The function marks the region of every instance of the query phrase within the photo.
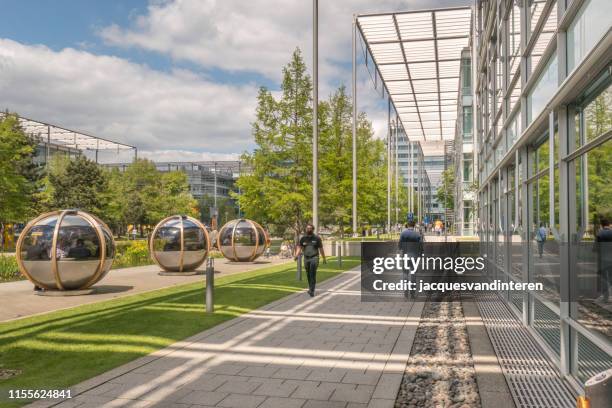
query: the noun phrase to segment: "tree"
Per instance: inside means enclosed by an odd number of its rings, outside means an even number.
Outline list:
[[[306,68],[300,50],[296,49],[293,54],[291,60],[283,69],[283,77],[280,100],[275,100],[270,91],[263,87],[259,90],[255,121],[252,125],[254,138],[258,148],[251,154],[244,153],[243,159],[253,170],[251,174],[239,177],[237,184],[241,191],[241,195],[235,195],[244,211],[246,216],[272,226],[278,231],[291,230],[296,238],[303,229],[311,216],[312,185],[312,157],[311,153],[312,133],[311,123],[312,119],[311,97],[312,85],[310,77],[306,73]]]
[[[588,216],[589,220],[593,225],[593,230],[596,230],[597,225],[602,217],[608,219],[612,217],[612,185],[610,181],[612,178],[612,142],[609,141],[590,151],[586,154],[588,169],[588,195],[589,201]],[[603,134],[612,128],[612,93],[608,88],[590,103],[585,110],[586,137],[587,142]]]
[[[181,171],[161,172],[161,191],[159,195],[161,203],[159,210],[158,208],[160,218],[175,214],[182,214],[197,217],[199,213],[198,201],[194,199],[190,192],[187,174]]]
[[[326,226],[335,225],[339,226],[340,236],[344,235],[344,227],[351,224],[352,204],[352,105],[343,85],[335,93],[331,95],[328,101],[321,102],[319,107],[320,127],[319,159],[320,181],[320,202],[319,206],[321,223]]]
[[[158,171],[154,163],[145,159],[139,159],[127,166],[124,172],[114,169],[108,172],[109,188],[107,199],[108,203],[106,217],[109,221],[109,225],[116,231],[122,233],[127,225],[136,225],[141,226],[155,224],[167,216],[178,214],[197,216],[198,212],[198,202],[190,195],[187,175],[182,171],[162,172]]]
[[[436,196],[439,203],[446,208],[450,210],[454,210],[454,195],[455,177],[455,173],[453,168],[449,168],[444,170],[441,177],[441,183],[436,192]]]
[[[74,208],[82,209],[103,218],[105,202],[102,197],[108,187],[108,181],[105,172],[94,162],[82,156],[78,156],[69,160],[65,166],[59,166],[53,171],[48,174],[48,179],[52,189],[52,206],[59,209]]]
[[[7,114],[0,121],[0,221],[23,221],[33,215],[34,210],[33,205],[40,175],[40,169],[34,162],[35,142],[25,134],[19,123],[18,115]]]
[[[230,198],[224,197],[218,197],[217,199],[218,221],[220,226],[229,221],[230,220],[238,218],[238,211],[234,201]],[[211,195],[204,195],[198,202],[200,209],[200,219],[205,222],[210,223],[212,219],[212,215],[210,210],[214,205],[214,197]]]
[[[236,195],[246,216],[263,222],[279,235],[284,235],[286,230],[290,230],[296,239],[311,216],[312,184],[312,171],[311,84],[299,51],[295,50],[291,62],[283,69],[282,97],[277,101],[267,89],[261,88],[258,97],[257,117],[253,125],[253,134],[257,147],[254,152],[243,156],[253,173],[240,176],[237,183],[241,190],[241,195]],[[319,207],[321,224],[330,227],[338,226],[341,236],[344,232],[346,225],[351,225],[352,204],[352,104],[343,85],[326,100],[319,103]],[[357,119],[358,203],[360,224],[379,224],[384,222],[385,216],[380,210],[386,196],[386,164],[384,143],[374,138],[374,133],[365,113],[360,113]]]

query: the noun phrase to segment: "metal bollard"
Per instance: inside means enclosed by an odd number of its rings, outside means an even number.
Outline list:
[[[206,274],[206,313],[214,313],[214,259],[210,257],[207,261]]]
[[[585,389],[586,399],[589,403],[588,407],[593,408],[606,408],[611,406],[612,402],[612,369],[600,373],[592,377],[585,382]]]
[[[336,241],[337,245],[338,262],[340,269],[342,266],[342,242],[338,241]]]
[[[296,278],[298,281],[302,281],[302,255],[300,254],[297,258],[297,263]]]

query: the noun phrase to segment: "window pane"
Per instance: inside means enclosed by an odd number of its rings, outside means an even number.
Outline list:
[[[472,137],[472,107],[470,106],[464,106],[463,109],[463,133],[464,141],[470,141],[471,143]]]
[[[558,76],[557,57],[555,53],[550,59],[537,81],[532,90],[529,92],[527,100],[528,106],[528,123],[530,123],[543,109],[558,87]]]
[[[612,217],[612,164],[610,160],[612,156],[612,141],[609,141],[573,161],[570,166],[570,170],[574,175],[575,184],[576,216],[570,250],[570,269],[575,271],[572,277],[575,281],[570,286],[574,292],[572,297],[579,302],[574,318],[588,328],[612,340],[612,325],[610,325],[610,285],[612,278],[612,227],[606,225]]]
[[[578,129],[584,131],[577,134],[577,146],[583,145],[612,129],[612,85],[609,85],[606,89],[595,98],[582,109],[578,113],[576,119]]]
[[[609,12],[609,0],[587,0],[582,6],[569,28],[567,32],[567,48],[568,46],[567,64],[568,72],[570,72],[581,62],[584,57],[593,47],[597,42],[608,30],[612,23],[612,13]]]
[[[558,304],[559,300],[560,286],[560,281],[559,246],[552,235],[549,223],[550,208],[549,201],[550,178],[547,172],[545,175],[530,183],[528,192],[531,204],[530,209],[531,217],[530,228],[530,254],[529,259],[532,273],[530,273],[531,282],[542,283],[544,290],[539,294],[554,303]]]

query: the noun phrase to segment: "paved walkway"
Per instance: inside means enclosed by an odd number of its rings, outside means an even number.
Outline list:
[[[156,265],[145,266],[111,270],[105,278],[94,286],[98,291],[90,295],[61,297],[35,296],[32,283],[26,280],[13,282],[0,283],[0,322],[71,307],[121,297],[172,286],[204,280],[204,275],[182,276],[162,276],[158,275],[160,268]],[[242,272],[250,271],[277,264],[290,262],[291,260],[276,258],[258,260],[257,262],[241,264],[228,262],[224,259],[215,259],[215,266],[216,277]],[[204,264],[199,269],[203,271]]]
[[[289,408],[321,408],[393,407],[409,355],[422,309],[422,303],[401,302],[361,303],[359,270],[352,270],[322,284],[312,299],[304,291],[287,297],[92,379],[73,387],[73,399],[55,405],[59,407],[164,407]],[[51,401],[40,401],[30,406],[42,407],[55,406]]]

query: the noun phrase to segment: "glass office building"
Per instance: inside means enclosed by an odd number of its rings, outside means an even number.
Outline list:
[[[475,166],[474,154],[475,154],[473,134],[473,107],[471,51],[469,47],[462,51],[461,57],[459,94],[457,104],[457,119],[455,131],[454,152],[455,188],[454,199],[454,230],[457,235],[475,235],[475,191],[476,187],[474,170]]]
[[[200,199],[206,196],[211,197],[217,196],[219,198],[231,198],[231,192],[235,190],[235,182],[240,174],[250,170],[241,161],[211,161],[189,162],[159,162],[155,161],[154,164],[158,171],[162,172],[181,171],[186,174],[191,194],[195,199]],[[106,167],[118,169],[123,172],[130,164],[120,163],[115,163],[111,164],[107,164]]]
[[[544,283],[546,291],[503,295],[512,309],[532,332],[563,374],[580,386],[591,376],[612,366],[612,304],[609,299],[610,281],[610,251],[602,241],[602,225],[612,217],[612,43],[610,3],[604,0],[490,1],[476,0],[472,30],[474,107],[474,131],[476,142],[478,193],[478,232],[491,267],[488,272],[497,279]]]

